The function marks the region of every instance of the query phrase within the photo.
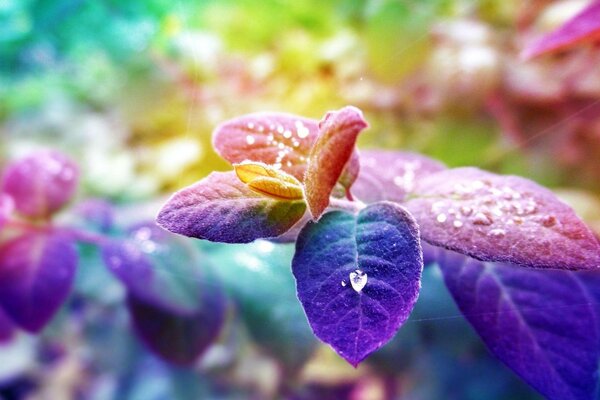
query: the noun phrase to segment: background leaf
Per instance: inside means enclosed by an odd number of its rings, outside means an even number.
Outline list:
[[[38,151],[14,162],[5,169],[3,174],[1,191],[9,195],[14,199],[15,209],[20,213],[29,217],[46,217],[62,208],[73,196],[77,187],[78,179],[78,169],[75,163],[61,153],[54,151]]]
[[[574,17],[554,31],[544,35],[526,47],[521,54],[523,58],[529,59],[547,53],[554,52],[576,46],[584,42],[593,42],[600,39],[600,1],[595,0]]]
[[[52,317],[67,297],[71,289],[77,263],[77,254],[75,246],[71,239],[58,231],[47,229],[42,229],[34,231],[28,231],[0,245],[0,304],[13,321],[27,331],[34,332],[41,330]]]
[[[482,338],[492,352],[527,382],[549,399],[594,399],[598,383],[597,368],[600,351],[598,300],[600,289],[598,273],[587,273],[564,271],[542,271],[519,268],[515,265],[498,263],[486,263],[452,252],[446,252],[439,261],[447,285],[459,308]],[[594,276],[593,280],[588,280],[588,276]]]
[[[561,201],[550,191],[529,180],[514,176],[501,176],[474,168],[458,168],[440,172],[426,177],[420,181],[414,196],[404,204],[419,223],[422,238],[429,243],[463,253],[479,259],[490,261],[504,261],[535,268],[584,269],[595,269],[600,267],[600,245],[593,232],[580,220],[572,209]]]
[[[193,363],[216,338],[224,322],[225,300],[220,286],[212,277],[209,270],[194,249],[183,240],[168,233],[151,224],[143,224],[132,229],[128,240],[121,242],[112,242],[103,247],[103,257],[108,267],[121,281],[127,289],[127,301],[137,333],[156,354],[173,363],[185,365]]]
[[[413,219],[404,209],[393,203],[377,203],[367,207],[357,215],[338,211],[328,213],[317,223],[311,222],[302,231],[298,239],[292,266],[297,285],[298,295],[315,335],[333,347],[342,357],[355,366],[369,354],[380,347],[392,337],[400,326],[408,317],[418,296],[422,266],[422,257],[417,228]]]

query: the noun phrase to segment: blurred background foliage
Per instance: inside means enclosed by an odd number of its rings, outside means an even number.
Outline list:
[[[278,110],[319,118],[327,111],[350,103],[363,109],[372,129],[360,138],[360,146],[414,150],[440,159],[450,166],[474,165],[500,172],[524,175],[554,189],[599,232],[600,80],[600,49],[590,46],[525,62],[517,57],[525,42],[556,27],[583,7],[587,1],[401,0],[193,0],[0,0],[0,166],[41,146],[62,149],[81,164],[83,184],[79,198],[100,197],[120,205],[121,224],[151,218],[161,200],[171,192],[227,165],[211,149],[211,130],[220,122],[246,112]],[[1,397],[36,385],[48,389],[80,387],[67,379],[89,382],[80,389],[92,398],[162,399],[171,398],[273,398],[277,392],[298,399],[354,398],[465,399],[522,399],[536,396],[488,354],[452,304],[435,266],[427,271],[418,308],[396,339],[356,371],[350,368],[326,348],[315,344],[295,295],[288,268],[292,249],[262,243],[234,248],[195,243],[214,264],[230,266],[216,269],[236,308],[218,344],[211,347],[194,372],[167,366],[146,353],[129,334],[122,305],[123,289],[99,267],[98,254],[85,248],[76,291],[65,310],[41,338],[21,337],[0,355]],[[52,365],[65,346],[79,349],[60,359],[62,374],[38,365]],[[97,307],[78,315],[79,306],[92,300]],[[85,328],[73,328],[73,318],[85,318]]]

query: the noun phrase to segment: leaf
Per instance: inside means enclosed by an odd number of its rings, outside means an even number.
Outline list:
[[[305,172],[307,159],[311,148],[319,132],[318,124],[316,120],[285,113],[255,113],[246,115],[227,121],[216,128],[213,134],[213,147],[224,159],[231,163],[240,163],[246,160],[279,166],[284,171],[302,181]]]
[[[600,279],[590,283],[587,278],[591,273],[563,271],[543,271],[519,268],[515,265],[499,263],[486,263],[447,251],[440,263],[446,283],[460,310],[482,338],[492,353],[505,363],[524,380],[549,399],[594,399],[598,383],[597,365],[600,354],[600,338],[598,330],[597,298],[591,297],[590,292],[600,293]]]
[[[290,370],[294,371],[301,367],[313,353],[317,343],[309,326],[296,296],[295,283],[289,269],[293,254],[293,246],[277,245],[260,240],[248,245],[228,246],[210,254],[216,265],[222,265],[227,267],[215,269],[221,280],[234,300],[252,337],[259,346]]]
[[[295,177],[266,164],[247,161],[242,163],[233,165],[238,178],[243,182],[247,184],[249,188],[258,193],[278,200],[302,200],[304,196],[303,193],[302,184]]]
[[[191,237],[227,243],[247,243],[256,239],[281,235],[293,226],[302,216],[307,207],[304,201],[280,201],[265,197],[253,191],[240,181],[233,172],[214,172],[204,179],[175,193],[160,211],[157,218],[157,223],[169,231]]]
[[[351,364],[355,366],[390,339],[409,315],[418,296],[421,272],[423,264],[417,225],[411,217],[402,207],[393,203],[383,202],[368,206],[357,215],[339,211],[329,212],[318,222],[310,222],[302,231],[297,242],[292,268],[297,284],[298,295],[315,335],[330,345]]]
[[[15,331],[14,323],[10,319],[0,307],[0,345],[6,342],[8,342],[14,337]]]
[[[38,332],[45,326],[65,300],[72,288],[77,260],[77,254],[75,246],[72,240],[58,231],[47,229],[33,231],[28,231],[2,244],[0,248],[0,305],[13,321],[25,330],[32,332]]]
[[[408,194],[412,193],[418,181],[426,176],[447,169],[442,163],[416,153],[382,150],[364,150],[360,152],[361,168],[360,173],[352,189],[353,195],[362,201],[368,203],[387,200],[397,202],[403,202]]]
[[[597,0],[592,2],[577,15],[555,30],[543,36],[526,47],[521,53],[521,57],[525,59],[530,59],[546,53],[554,52],[570,48],[585,42],[593,42],[600,39],[600,1]]]
[[[600,265],[600,244],[591,230],[579,219],[571,208],[562,202],[550,191],[524,178],[513,176],[501,176],[474,168],[458,168],[440,172],[423,178],[417,188],[415,197],[405,203],[406,208],[411,212],[419,224],[423,240],[435,245],[456,251],[486,261],[510,262],[528,267],[566,269],[597,269]]]
[[[129,238],[121,242],[113,241],[106,244],[103,248],[103,258],[110,271],[124,284],[127,290],[127,301],[137,333],[151,350],[164,359],[177,364],[187,365],[193,363],[217,337],[224,322],[225,302],[221,287],[211,276],[206,266],[192,247],[179,238],[166,232],[151,224],[142,224],[131,229]]]
[[[8,219],[14,208],[14,203],[11,197],[7,195],[0,193],[0,228],[1,230],[5,223]]]
[[[74,162],[61,153],[54,151],[38,151],[9,165],[4,172],[0,191],[11,196],[14,201],[16,211],[25,216],[35,218],[48,217],[63,207],[73,196],[77,187],[78,179],[78,169]]]
[[[129,294],[127,298],[127,305],[132,317],[132,321],[137,333],[149,349],[165,360],[175,364],[185,366],[192,365],[205,350],[211,344],[216,340],[224,319],[224,307],[222,302],[210,297],[210,291],[205,296],[205,303],[204,307],[188,314],[180,314],[144,301],[138,298],[133,294]]]
[[[345,167],[351,158],[355,149],[355,144],[359,133],[368,126],[362,115],[361,111],[354,107],[348,106],[338,111],[329,112],[319,124],[320,133],[309,155],[309,165],[304,178],[306,200],[313,219],[317,220],[328,206],[331,193],[340,178]],[[355,179],[345,178],[346,184],[350,184]],[[359,170],[354,167],[355,173]]]

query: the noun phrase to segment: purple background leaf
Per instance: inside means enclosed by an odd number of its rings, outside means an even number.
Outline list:
[[[223,297],[213,297],[213,291],[209,289],[202,296],[203,307],[189,313],[177,313],[137,298],[134,294],[130,293],[127,298],[127,303],[136,332],[144,342],[155,354],[172,363],[180,365],[192,365],[204,351],[216,340],[223,324],[225,309]]]
[[[240,163],[246,160],[257,161],[272,165],[279,165],[283,171],[291,174],[302,182],[306,167],[307,159],[311,148],[319,132],[318,124],[316,120],[305,118],[291,114],[270,112],[249,114],[227,121],[216,128],[213,134],[213,147],[224,159],[231,163]]]
[[[359,176],[352,188],[352,194],[363,202],[370,203],[387,200],[398,202],[403,202],[407,194],[413,191],[416,184],[422,177],[447,169],[442,163],[427,157],[414,153],[397,151],[377,150],[361,150],[360,155],[361,168]]]
[[[591,272],[545,271],[520,268],[512,264],[486,263],[447,250],[440,258],[439,262],[447,285],[459,308],[493,353],[527,382],[545,396],[551,399],[594,399],[598,383],[597,368],[600,352],[600,336],[598,330],[598,295],[594,298],[591,293],[600,294],[600,280],[597,272],[595,282],[587,279]]]
[[[10,341],[13,337],[15,332],[15,328],[14,324],[2,309],[0,307],[0,344]]]
[[[597,0],[592,2],[578,14],[557,29],[543,36],[526,47],[522,53],[522,58],[529,59],[538,56],[542,54],[556,51],[572,47],[583,42],[590,42],[600,40],[600,1]]]
[[[328,206],[331,193],[347,165],[350,166],[346,169],[347,175],[343,180],[347,187],[352,184],[358,172],[358,164],[351,160],[355,151],[355,144],[359,133],[368,126],[359,109],[348,105],[338,111],[329,112],[319,124],[320,130],[319,136],[310,152],[309,163],[304,179],[305,187],[305,193],[310,212],[314,219],[318,219]]]
[[[266,197],[254,192],[238,179],[233,172],[213,172],[206,178],[175,193],[159,213],[157,220],[158,224],[169,231],[191,237],[213,241],[231,243],[247,243],[259,238],[275,237],[286,232],[302,217],[306,209],[305,201],[280,201]]]
[[[407,201],[405,205],[419,223],[422,239],[434,245],[444,247],[486,261],[504,261],[537,268],[576,269],[595,269],[600,267],[600,244],[591,230],[579,219],[571,208],[562,202],[550,191],[529,180],[514,176],[501,176],[473,168],[459,168],[440,172],[426,177],[419,182],[415,197]]]
[[[192,364],[217,337],[223,324],[226,305],[221,287],[212,276],[195,248],[183,239],[164,231],[152,224],[142,224],[131,229],[128,240],[108,242],[102,249],[104,261],[110,270],[126,286],[128,293],[128,304],[136,331],[150,349],[164,359],[177,364]]]
[[[67,297],[72,287],[77,260],[77,254],[75,246],[71,239],[57,231],[49,230],[39,230],[26,232],[0,246],[0,304],[13,321],[24,329],[34,333],[41,330],[52,317]]]
[[[73,197],[78,184],[78,169],[75,163],[61,153],[54,151],[39,151],[21,159],[17,160],[8,166],[3,175],[1,191],[9,195],[13,198],[16,210],[23,215],[34,218],[41,217],[47,217],[61,208]]]
[[[318,223],[310,222],[302,231],[298,239],[292,267],[296,281],[298,295],[315,335],[330,345],[343,357],[354,366],[389,340],[408,317],[418,296],[422,266],[422,257],[417,227],[411,216],[401,207],[393,203],[384,202],[368,206],[357,215],[339,211],[327,213]]]

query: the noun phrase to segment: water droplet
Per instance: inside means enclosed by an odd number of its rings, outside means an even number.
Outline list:
[[[463,226],[463,222],[459,220],[455,220],[453,223],[453,226],[456,228],[461,228]]]
[[[285,131],[284,130],[283,126],[279,125],[277,128],[277,132],[281,134]]]
[[[502,229],[494,229],[490,231],[489,230],[488,236],[496,238],[501,238],[505,236],[506,234],[506,232]]]
[[[493,221],[489,216],[481,212],[478,212],[478,213],[474,215],[473,222],[473,224],[478,225],[490,225],[494,222]]]
[[[285,148],[285,144],[280,142],[280,144],[279,142],[277,146],[279,149],[283,149]]]
[[[247,125],[248,129],[252,130],[253,128],[254,130],[254,126],[255,126],[253,122],[249,122]]]
[[[362,271],[358,269],[349,274],[350,281],[353,288],[356,292],[360,293],[367,283],[367,274]]]
[[[297,136],[302,139],[308,137],[310,132],[309,131],[304,125],[301,121],[296,121],[295,124],[297,132]]]
[[[290,137],[291,139],[292,133],[292,132],[288,130],[285,130],[283,134],[284,137],[289,139]]]
[[[250,135],[248,135],[247,134],[246,139],[247,144],[251,145],[255,143],[255,139],[254,136]]]
[[[341,286],[344,287],[347,285],[345,281],[343,279],[341,282]]]
[[[436,218],[437,222],[442,223],[443,223],[447,220],[447,216],[445,214],[441,213],[442,214],[438,214]]]
[[[258,126],[258,130],[259,132],[263,132],[264,131],[264,127],[262,126]]]

